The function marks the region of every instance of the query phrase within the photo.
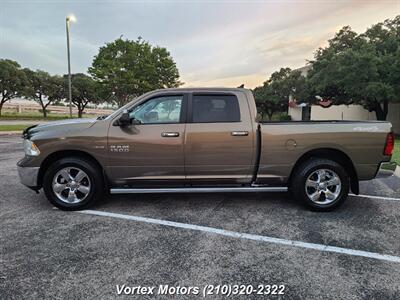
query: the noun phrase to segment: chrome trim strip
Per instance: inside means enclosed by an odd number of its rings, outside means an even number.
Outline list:
[[[119,194],[142,193],[200,193],[233,192],[287,192],[289,188],[285,187],[192,187],[190,188],[114,188],[110,189],[110,194]]]
[[[36,187],[37,185],[37,180],[39,171],[39,167],[25,167],[17,166],[20,179],[20,182],[26,186],[31,187]]]
[[[381,162],[380,165],[376,175],[375,178],[385,178],[394,175],[397,165],[395,162]]]
[[[245,174],[244,176],[240,175],[216,175],[212,174],[214,175],[188,175],[187,174],[186,179],[205,179],[209,180],[216,179],[229,179],[242,180],[247,178],[247,176]],[[237,180],[236,183],[239,183]]]
[[[184,176],[165,175],[161,176],[146,176],[128,177],[123,179],[126,180],[147,180],[166,180],[164,179],[173,180],[171,179],[181,180],[185,179],[185,176]]]

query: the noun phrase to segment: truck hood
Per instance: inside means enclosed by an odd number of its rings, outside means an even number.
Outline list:
[[[89,128],[98,120],[94,119],[88,119],[69,119],[58,121],[54,121],[47,123],[35,125],[27,128],[23,131],[24,138],[29,138],[37,134],[49,132],[56,132],[69,133],[72,131],[76,132],[82,130]]]

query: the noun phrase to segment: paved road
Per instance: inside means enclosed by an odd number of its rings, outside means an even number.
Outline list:
[[[36,194],[19,184],[15,164],[22,155],[22,146],[19,138],[0,136],[0,145],[0,295],[0,299],[17,299],[30,298],[43,299],[66,298],[73,299],[92,298],[108,299],[117,297],[117,284],[149,286],[164,284],[202,287],[207,284],[285,284],[285,295],[280,299],[400,299],[400,263],[380,259],[302,248],[295,245],[284,245],[258,240],[250,240],[240,236],[230,237],[219,233],[205,232],[188,226],[197,225],[266,237],[340,247],[388,255],[400,259],[400,201],[380,198],[351,197],[341,209],[330,213],[316,213],[305,210],[285,194],[241,194],[147,195],[111,197],[92,209],[96,211],[172,221],[187,225],[183,228],[148,223],[146,219],[139,221],[56,210],[47,201],[42,193]],[[400,199],[399,178],[362,183],[361,194],[386,196]],[[183,296],[182,298],[195,299],[201,296]],[[147,299],[158,299],[155,295]]]

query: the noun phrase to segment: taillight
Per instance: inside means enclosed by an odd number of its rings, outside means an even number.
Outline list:
[[[394,134],[395,133],[391,132],[387,134],[385,146],[383,154],[386,156],[391,156],[393,154],[394,146]]]

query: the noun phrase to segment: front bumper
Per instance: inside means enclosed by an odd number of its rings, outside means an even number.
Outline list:
[[[378,178],[384,178],[392,176],[395,172],[397,166],[395,162],[381,162],[379,168],[375,177]]]
[[[17,166],[20,179],[20,182],[26,186],[34,189],[38,187],[38,181],[39,167],[25,167]]]

